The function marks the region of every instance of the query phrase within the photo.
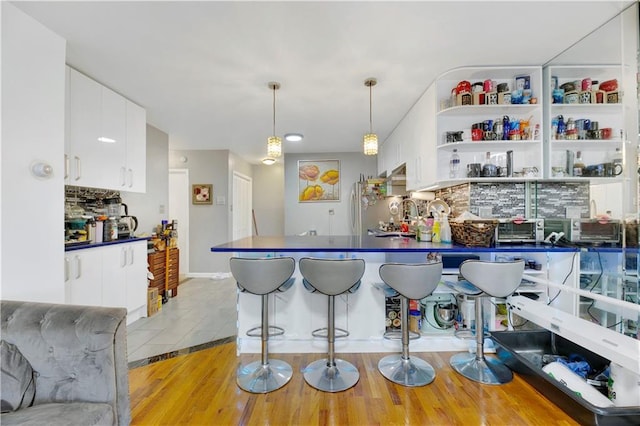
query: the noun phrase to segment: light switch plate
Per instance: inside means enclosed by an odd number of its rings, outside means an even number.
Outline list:
[[[224,205],[226,200],[224,196],[217,196],[216,199],[216,205]]]

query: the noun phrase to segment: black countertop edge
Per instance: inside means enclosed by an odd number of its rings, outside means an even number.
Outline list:
[[[140,241],[145,241],[150,239],[152,237],[133,237],[129,238],[125,238],[107,242],[81,244],[69,246],[65,246],[65,252],[77,250],[87,249],[106,246],[122,244],[130,243]]]

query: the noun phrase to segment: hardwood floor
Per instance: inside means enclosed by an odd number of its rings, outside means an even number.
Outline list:
[[[377,371],[378,360],[385,354],[339,354],[339,357],[355,364],[360,371],[360,379],[356,386],[346,391],[334,394],[317,391],[306,384],[300,370],[313,360],[322,358],[324,354],[274,354],[270,356],[291,363],[295,375],[283,389],[267,394],[250,394],[239,389],[235,382],[235,371],[240,360],[244,363],[260,359],[260,354],[245,354],[237,358],[235,343],[228,343],[212,348],[162,361],[130,370],[130,389],[133,425],[408,425],[578,425],[575,421],[517,375],[511,383],[500,386],[482,385],[468,380],[454,372],[447,362],[452,353],[421,353],[415,354],[431,363],[437,374],[435,381],[425,387],[407,388],[388,381]]]

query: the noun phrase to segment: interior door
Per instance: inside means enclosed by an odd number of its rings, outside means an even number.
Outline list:
[[[250,177],[234,172],[233,177],[232,204],[232,240],[236,240],[252,236],[252,180]]]
[[[180,275],[185,275],[189,273],[189,210],[190,200],[189,177],[188,169],[169,169],[169,216],[170,220],[177,220],[178,224],[178,241],[179,255]]]

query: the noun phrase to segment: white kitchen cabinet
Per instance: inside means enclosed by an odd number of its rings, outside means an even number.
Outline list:
[[[65,253],[65,302],[71,304],[81,305],[102,306],[102,253],[100,249],[93,249],[89,250],[76,250]]]
[[[521,67],[478,67],[460,68],[449,71],[438,77],[435,83],[438,110],[436,117],[437,125],[436,184],[442,187],[470,181],[481,182],[497,182],[511,180],[534,180],[542,177],[543,163],[543,145],[542,68],[535,66],[523,66]],[[452,101],[451,93],[461,81],[467,81],[473,84],[493,79],[495,85],[507,83],[509,87],[508,93],[512,93],[516,87],[517,76],[528,76],[532,99],[536,98],[535,103],[521,104],[482,104],[460,105]],[[529,121],[530,137],[525,140],[487,140],[471,141],[472,125],[490,120],[494,123],[498,121],[502,122],[505,115],[512,121]],[[471,163],[485,163],[485,156],[488,151],[493,161],[498,165],[506,166],[506,154],[509,150],[513,151],[513,177],[467,177],[467,165]],[[449,177],[449,162],[453,149],[457,149],[460,159],[460,176],[454,179]],[[447,132],[461,132],[463,141],[447,142],[446,137]],[[525,167],[530,168],[535,167],[539,172],[528,176],[520,175]]]
[[[400,167],[404,163],[403,150],[403,142],[402,137],[394,136],[395,132],[389,136],[381,146],[378,154],[379,158],[378,165],[379,169],[378,171],[380,176],[386,173],[387,177],[396,169]]]
[[[138,312],[138,317],[146,316],[147,296],[148,281],[147,280],[147,241],[141,241],[127,244],[125,273],[126,287],[126,305],[130,316],[134,315]]]
[[[130,323],[141,317],[146,316],[147,290],[147,240],[141,240],[132,242],[70,251],[66,253],[65,262],[66,303],[75,304],[114,307],[126,307],[128,313],[127,322]]]
[[[124,185],[121,190],[132,192],[140,192],[144,193],[146,190],[146,110],[130,101],[126,99],[126,152],[124,168]]]
[[[436,172],[437,168],[436,157],[432,154],[435,152],[437,143],[435,127],[436,105],[436,93],[435,88],[432,84],[409,112],[405,119],[412,129],[406,136],[404,150],[406,164],[407,190],[418,190],[430,185],[436,180]]]
[[[132,103],[119,94],[71,68],[67,67],[68,79],[67,98],[67,131],[65,147],[66,173],[66,183],[72,185],[137,192],[144,192],[146,185],[146,113],[142,108]]]
[[[103,272],[101,281],[102,305],[112,307],[127,307],[127,297],[126,293],[127,287],[125,271],[128,265],[128,258],[127,254],[128,248],[128,244],[119,244],[112,246],[108,246],[100,249],[102,253]]]

